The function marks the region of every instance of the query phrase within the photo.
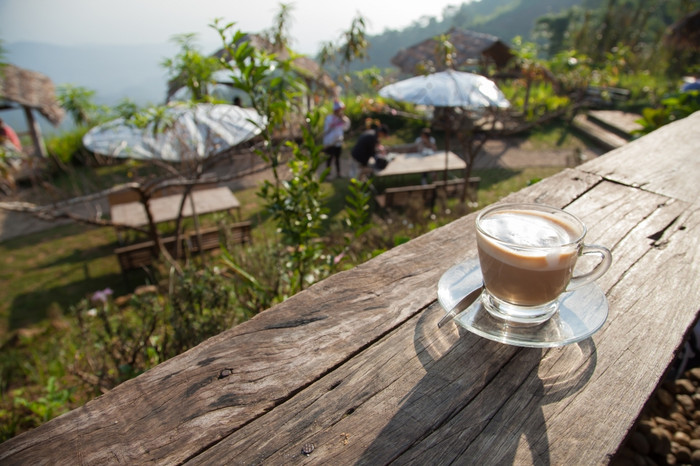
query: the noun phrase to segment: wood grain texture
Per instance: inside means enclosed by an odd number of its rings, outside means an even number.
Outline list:
[[[191,463],[270,464],[307,463],[323,464],[444,463],[587,464],[607,463],[625,436],[696,319],[700,303],[700,183],[700,168],[687,148],[700,144],[698,131],[689,134],[684,120],[649,136],[576,169],[567,170],[508,197],[505,201],[545,203],[563,207],[580,216],[589,227],[586,241],[610,246],[614,257],[612,268],[598,282],[607,295],[611,311],[606,324],[592,338],[563,348],[546,350],[517,348],[488,341],[452,325],[438,329],[436,323],[445,314],[436,301],[436,283],[447,269],[476,255],[473,213],[394,249],[354,269],[334,275],[286,301],[123,384],[107,394],[36,429],[0,444],[0,464]],[[653,171],[637,162],[654,159]],[[315,446],[307,457],[301,450],[306,444]]]
[[[467,463],[474,464],[546,463],[559,464],[605,462],[614,452],[667,366],[684,333],[672,325],[686,328],[693,320],[678,321],[657,314],[658,327],[678,336],[670,339],[664,330],[651,347],[635,345],[617,335],[598,343],[598,335],[579,344],[552,350],[523,349],[516,351],[463,332],[458,340],[456,326],[446,333],[434,325],[441,313],[438,306],[433,306],[395,332],[274,411],[258,419],[194,460],[201,465],[217,460],[250,464],[273,464],[304,459],[300,450],[305,443],[313,443],[316,447],[308,462],[322,464],[384,464],[391,461],[425,464]],[[583,218],[594,226],[602,222],[594,214],[617,226],[599,233],[614,244],[624,244],[626,238],[667,226],[666,217],[659,215],[655,225],[648,220],[661,196],[637,190],[638,200],[619,194],[628,188],[605,182],[588,193],[593,203],[611,198],[606,207]],[[612,422],[597,425],[610,414],[611,405],[595,401],[611,398],[622,401]],[[648,260],[648,249],[643,248],[631,259],[632,263]],[[619,352],[632,357],[624,363],[628,370],[619,372]],[[663,301],[664,283],[650,291]],[[614,331],[628,335],[627,323]],[[697,278],[680,286],[700,285]],[[600,374],[611,374],[615,380],[603,380]],[[605,348],[605,357],[600,357],[601,346]]]
[[[686,118],[665,126],[644,137],[631,142],[609,153],[608,156],[595,159],[583,165],[582,169],[614,181],[689,202],[695,202],[698,198],[698,174],[700,170],[700,139],[698,133],[700,126],[700,111]]]

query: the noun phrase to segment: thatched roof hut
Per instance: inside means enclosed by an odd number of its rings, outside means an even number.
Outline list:
[[[669,32],[666,38],[667,43],[677,48],[682,49],[693,50],[700,51],[700,9],[687,15],[669,27]]]
[[[492,62],[499,69],[505,67],[513,55],[510,48],[497,37],[492,35],[456,28],[452,28],[446,35],[456,50],[455,68],[460,69],[475,64],[484,65]],[[403,49],[392,58],[390,62],[406,73],[415,74],[428,65],[434,67],[437,72],[445,69],[445,65],[438,57],[438,41],[434,37],[425,40],[408,48]]]
[[[40,127],[35,120],[32,111],[36,110],[55,126],[59,125],[65,114],[56,98],[54,85],[50,79],[41,73],[20,68],[9,63],[0,68],[0,110],[5,109],[23,108],[27,119],[28,127],[32,137],[37,154],[46,155],[45,149],[41,135]]]

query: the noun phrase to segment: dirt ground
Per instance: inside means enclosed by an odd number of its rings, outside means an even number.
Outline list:
[[[534,149],[530,143],[517,139],[488,141],[477,158],[475,165],[475,169],[500,167],[515,169],[527,167],[562,167],[573,166],[599,156],[602,152],[594,148],[576,149]],[[55,227],[56,225],[71,222],[67,220],[61,221],[45,221],[23,213],[8,212],[0,209],[0,242],[23,235]],[[264,179],[270,177],[270,171],[259,173],[231,183],[230,186],[234,191],[256,186]],[[109,209],[105,198],[89,207],[80,206],[76,207],[77,213],[92,215],[98,215]],[[341,159],[341,170],[346,177],[349,171],[350,157],[345,150]]]

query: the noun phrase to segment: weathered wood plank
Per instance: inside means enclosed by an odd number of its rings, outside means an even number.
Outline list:
[[[611,152],[606,156],[588,162],[579,168],[603,176],[608,179],[621,183],[634,186],[670,197],[694,203],[698,197],[697,187],[700,170],[700,139],[697,135],[700,124],[700,111],[684,119],[665,126],[644,137],[629,143]]]
[[[697,265],[700,254],[697,241],[688,248],[687,236],[674,241],[671,236],[669,245],[663,249],[653,248],[639,258],[609,291],[611,315],[603,330],[592,337],[595,344],[595,369],[585,384],[585,390],[573,390],[564,398],[553,403],[532,403],[528,396],[532,389],[519,389],[512,404],[505,407],[503,419],[541,419],[543,428],[527,431],[528,446],[520,445],[512,456],[513,444],[502,452],[502,456],[494,455],[493,445],[488,444],[489,435],[480,435],[477,442],[467,448],[460,459],[489,458],[496,462],[567,464],[587,464],[606,463],[614,453],[671,361],[675,351],[681,344],[683,335],[695,320],[700,301],[700,276]],[[693,211],[684,231],[679,230],[673,235],[693,234],[700,239],[700,217],[697,211]],[[680,292],[688,306],[668,306],[668,302],[676,302]],[[504,431],[502,426],[493,430],[493,436]],[[689,272],[680,276],[675,271],[683,269]],[[649,274],[650,268],[656,268],[659,274]],[[455,424],[461,425],[467,420],[463,419]]]
[[[0,462],[10,457],[19,462],[35,462],[51,451],[51,458],[66,462],[78,454],[87,462],[121,462],[148,461],[167,463],[182,461],[266,412],[335,367],[435,301],[435,284],[445,269],[474,255],[473,214],[416,239],[350,271],[337,274],[246,322],[116,388],[111,392],[64,416],[0,445]],[[598,181],[597,177],[578,178],[580,174],[568,172],[552,178],[553,191],[543,195],[544,185],[535,185],[522,197],[543,196],[551,202],[567,204]],[[219,379],[220,371],[233,368],[229,376]]]
[[[599,363],[598,336],[576,345],[547,351],[525,349],[514,352],[507,346],[492,343],[456,329],[438,330],[435,324],[442,311],[435,304],[400,329],[281,406],[245,427],[198,457],[195,463],[208,463],[215,460],[274,464],[301,458],[301,447],[306,443],[314,443],[313,463],[384,463],[394,460],[426,464],[487,460],[508,463],[517,457],[528,463],[536,457],[546,462],[551,441],[571,442],[572,446],[588,447],[594,462],[615,451],[624,432],[629,428],[668,361],[638,370],[639,378],[647,381],[637,392],[621,382],[616,387],[637,397],[628,405],[633,412],[619,418],[625,425],[603,440],[589,436],[596,417],[561,436],[550,424],[557,426],[557,413],[569,408],[579,390],[616,362]],[[660,215],[655,225],[649,221],[661,196],[605,182],[586,194],[593,205],[610,198],[607,208],[591,211],[584,219],[595,226],[590,232],[594,241],[604,237],[618,246],[631,236],[647,244],[646,235],[668,220]],[[657,342],[655,352],[671,355],[680,340]],[[612,229],[594,228],[605,218],[617,227]],[[601,386],[599,392],[586,396],[609,396],[609,387]],[[635,260],[641,260],[647,253],[648,248],[639,248]],[[611,348],[606,354],[617,355],[620,348]],[[579,448],[560,449],[575,455]],[[640,350],[634,357],[643,359],[645,352]],[[572,417],[568,417],[564,427],[568,429]],[[577,201],[584,207],[589,205],[582,199]]]
[[[591,340],[556,350],[527,350],[487,341],[453,326],[439,330],[435,325],[443,312],[435,302],[436,281],[448,268],[475,255],[472,214],[384,254],[352,270],[335,275],[287,301],[120,386],[109,393],[30,432],[0,444],[1,464],[107,463],[250,462],[382,463],[390,461],[422,463],[475,462],[479,457],[509,462],[602,463],[613,453],[668,364],[700,306],[698,172],[696,154],[700,139],[694,131],[700,114],[670,126],[646,145],[639,141],[573,170],[568,170],[508,197],[509,201],[535,201],[569,208],[590,226],[589,241],[612,245],[615,263],[599,283],[607,293],[611,310],[608,322]],[[310,457],[301,457],[301,446],[308,442],[317,445]]]

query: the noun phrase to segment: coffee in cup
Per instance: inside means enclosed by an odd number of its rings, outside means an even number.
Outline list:
[[[586,227],[577,217],[563,210],[538,204],[504,204],[485,209],[477,216],[476,223],[478,253],[485,289],[482,295],[482,302],[487,311],[496,317],[518,324],[539,324],[549,319],[558,310],[558,299],[561,294],[589,283],[602,275],[609,268],[612,259],[609,250],[601,246],[585,245],[583,239],[586,233]],[[572,277],[578,256],[584,254],[599,254],[602,260],[592,271],[580,276]]]

